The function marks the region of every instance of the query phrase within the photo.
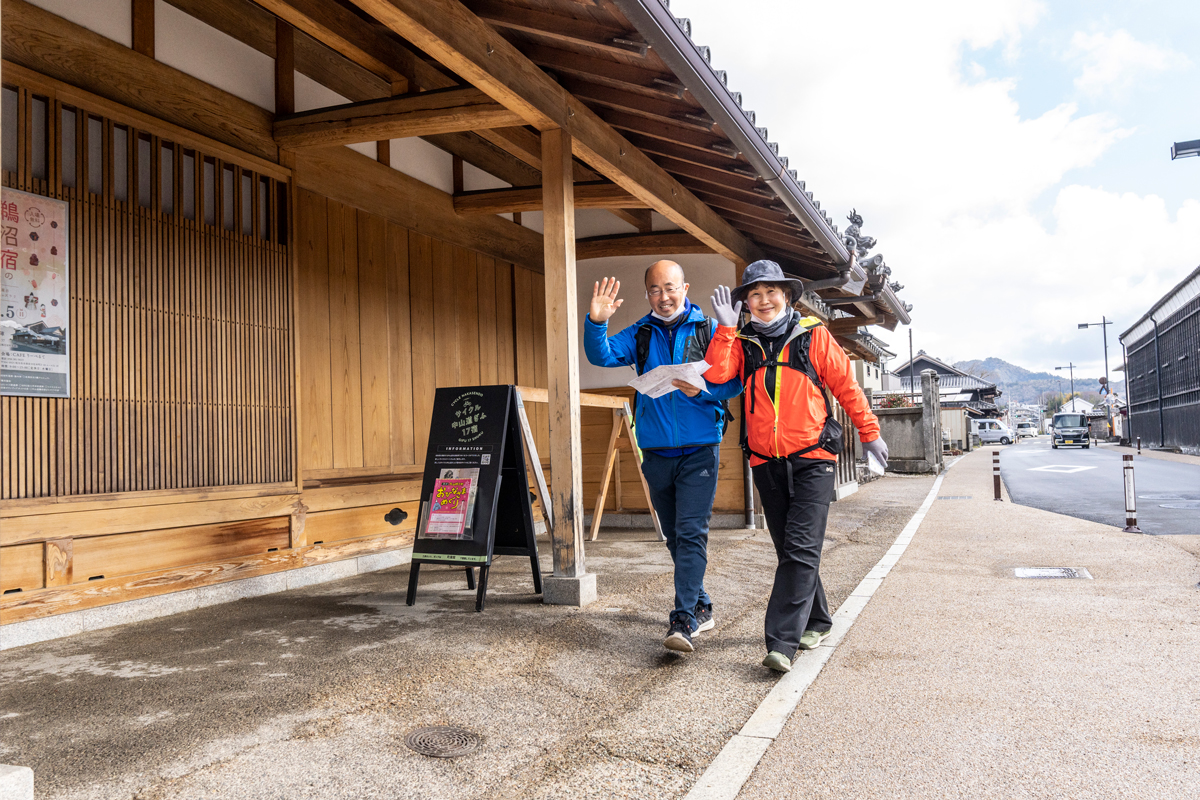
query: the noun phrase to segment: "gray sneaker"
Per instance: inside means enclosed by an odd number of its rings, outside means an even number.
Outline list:
[[[713,616],[713,606],[711,603],[706,605],[702,604],[696,604],[694,611],[694,615],[698,626],[693,634],[707,631],[715,628],[715,622]]]
[[[762,665],[772,670],[783,673],[791,672],[792,666],[791,660],[781,653],[776,651],[770,651],[762,662]]]
[[[803,634],[799,642],[799,649],[806,650],[812,650],[819,646],[821,642],[831,634],[831,631],[824,631],[807,630]]]

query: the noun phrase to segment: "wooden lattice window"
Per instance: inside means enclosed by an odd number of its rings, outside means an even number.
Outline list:
[[[70,205],[71,398],[63,399],[0,397],[3,444],[0,499],[10,499],[290,483],[295,473],[293,310],[287,223],[288,175],[286,170],[63,85],[6,69],[3,90],[3,134],[0,152],[5,186],[65,200]]]

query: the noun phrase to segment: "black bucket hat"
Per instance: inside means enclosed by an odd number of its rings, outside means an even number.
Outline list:
[[[732,302],[744,302],[746,295],[755,283],[765,283],[787,287],[791,292],[791,301],[797,301],[803,292],[803,281],[786,276],[779,264],[770,260],[758,260],[749,264],[744,272],[741,284],[732,290],[731,295]]]

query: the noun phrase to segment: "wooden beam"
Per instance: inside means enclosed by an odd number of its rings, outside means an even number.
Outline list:
[[[271,115],[267,111],[175,69],[22,0],[3,0],[2,48],[6,60],[105,98],[276,163],[279,154],[271,135]]]
[[[454,210],[461,215],[483,215],[543,210],[544,187],[535,186],[505,189],[485,190],[466,192],[454,196]],[[595,183],[575,184],[575,208],[614,208],[637,207],[642,204],[618,185],[606,182]]]
[[[577,52],[558,49],[543,45],[532,44],[525,47],[523,51],[529,59],[539,66],[555,72],[603,82],[615,88],[630,87],[652,92],[669,99],[683,99],[687,90],[672,73],[658,71],[642,66],[635,66]]]
[[[574,223],[574,191],[571,136],[564,130],[549,130],[542,134],[544,241],[548,394],[552,506],[555,512],[552,539],[554,574],[559,577],[578,577],[586,573],[583,538],[584,499],[582,485],[582,448],[581,444],[578,313]]]
[[[391,82],[406,80],[419,89],[437,89],[451,87],[457,82],[398,42],[379,34],[371,24],[337,3],[326,0],[254,0],[257,4],[358,64]]]
[[[574,155],[636,197],[728,258],[756,259],[762,251],[695,196],[529,60],[520,51],[456,0],[352,0],[358,7],[523,118],[540,131],[561,128],[570,134]]]
[[[874,324],[875,320],[874,318],[867,319],[859,317],[852,317],[848,318],[839,318],[828,321],[826,325],[830,332],[836,336],[845,336],[857,333],[859,327]]]
[[[155,58],[155,27],[154,0],[132,0],[131,16],[132,28],[132,48],[135,52],[150,58]]]
[[[649,233],[653,231],[652,212],[648,209],[621,208],[619,209],[609,209],[612,214],[622,220],[631,225],[640,233]]]
[[[384,78],[349,60],[304,32],[293,29],[295,70],[353,101],[369,99],[390,95],[392,81]],[[165,0],[170,4],[210,26],[272,58],[276,58],[276,34],[277,16],[248,0]]]
[[[276,18],[275,56],[274,60],[275,70],[275,112],[277,116],[295,113],[295,32],[293,27],[285,21]]]
[[[689,233],[681,231],[667,231],[667,232],[628,234],[601,236],[577,240],[576,245],[576,260],[581,260],[613,256],[653,256],[675,254],[712,254],[712,250]]]
[[[275,137],[280,146],[292,149],[319,146],[331,146],[507,126],[521,121],[516,115],[473,86],[432,91],[334,106],[276,118],[274,129]]]
[[[350,149],[334,147],[305,149],[296,153],[295,179],[297,184],[336,200],[384,217],[412,231],[423,234],[541,272],[542,268],[542,237],[537,233],[499,217],[464,218],[455,213],[451,196]]]
[[[643,57],[647,54],[648,46],[636,32],[602,24],[592,20],[585,20],[492,0],[467,0],[466,5],[480,18],[497,27],[532,34],[545,38],[573,45],[580,45],[625,56],[633,55]]]
[[[474,166],[515,186],[541,185],[540,171],[481,137],[478,132],[457,133],[433,135],[421,137],[426,141]]]

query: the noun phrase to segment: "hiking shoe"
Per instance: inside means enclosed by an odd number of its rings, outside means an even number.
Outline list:
[[[806,650],[812,650],[819,646],[821,642],[831,634],[831,631],[819,631],[809,630],[804,632],[799,642],[799,649]]]
[[[783,673],[787,673],[791,671],[792,665],[791,660],[782,653],[775,651],[770,651],[762,662],[762,665],[772,670]]]
[[[682,621],[676,621],[671,623],[670,629],[668,635],[664,641],[664,646],[668,649],[678,652],[690,653],[694,651],[691,633],[686,622]]]
[[[711,603],[706,605],[698,603],[695,607],[694,613],[698,626],[694,633],[698,633],[710,630],[715,627],[715,622],[713,616],[713,607]]]

